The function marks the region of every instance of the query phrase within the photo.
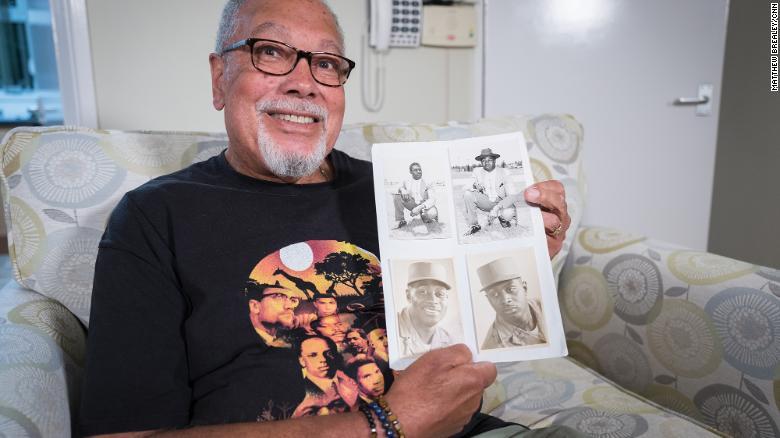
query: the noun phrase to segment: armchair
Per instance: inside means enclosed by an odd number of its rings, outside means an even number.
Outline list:
[[[485,119],[471,124],[453,123],[445,125],[373,124],[345,126],[336,146],[358,158],[369,159],[372,142],[441,140],[522,130],[528,142],[531,170],[537,180],[559,178],[566,187],[572,225],[560,255],[553,262],[555,272],[560,274],[559,295],[571,357],[501,365],[498,381],[485,392],[483,411],[537,428],[552,423],[569,425],[593,436],[616,437],[653,436],[778,436],[780,389],[776,375],[780,361],[780,301],[780,272],[612,230],[579,227],[586,186],[580,158],[583,128],[574,118],[562,114]],[[200,133],[127,132],[57,127],[16,129],[8,133],[0,146],[3,169],[0,182],[15,281],[0,291],[0,434],[67,437],[76,422],[88,324],[91,285],[98,242],[110,211],[124,193],[150,179],[218,154],[226,145],[225,135]]]

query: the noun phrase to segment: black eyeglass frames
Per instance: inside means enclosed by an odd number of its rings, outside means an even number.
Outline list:
[[[293,71],[301,58],[307,59],[311,73],[315,81],[325,86],[334,87],[342,86],[347,80],[350,73],[356,64],[351,60],[339,55],[327,52],[310,52],[301,50],[282,42],[268,39],[248,38],[231,44],[221,51],[221,55],[248,45],[250,49],[252,64],[258,70],[269,75],[280,76],[286,75]]]

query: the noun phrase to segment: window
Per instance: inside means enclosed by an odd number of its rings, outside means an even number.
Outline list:
[[[17,125],[21,124],[36,125],[59,124],[63,123],[62,105],[58,82],[56,59],[52,34],[51,16],[48,0],[0,0],[0,124]]]

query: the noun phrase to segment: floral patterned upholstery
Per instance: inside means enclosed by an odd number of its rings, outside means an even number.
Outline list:
[[[595,229],[577,230],[584,206],[585,184],[581,163],[583,127],[567,114],[509,117],[443,125],[367,124],[344,126],[337,147],[359,158],[370,158],[370,143],[390,141],[442,140],[523,130],[526,137],[532,171],[537,180],[556,178],[564,183],[573,224],[561,254],[553,261],[556,272],[563,270],[559,292],[572,356],[581,362],[569,358],[501,365],[499,381],[486,391],[484,410],[535,427],[553,423],[570,425],[593,436],[616,437],[651,436],[705,436],[713,434],[700,420],[735,436],[769,436],[777,429],[778,413],[774,370],[778,362],[773,330],[780,330],[775,307],[778,272],[709,255],[689,252],[636,236]],[[150,179],[210,157],[227,146],[224,134],[165,132],[127,132],[57,127],[13,129],[2,142],[0,185],[8,228],[9,249],[16,281],[0,291],[0,436],[67,436],[78,403],[96,248],[109,213],[124,193]]]
[[[559,284],[559,298],[571,356],[625,388],[656,402],[710,425],[731,436],[748,437],[773,437],[780,436],[780,302],[780,271],[703,252],[693,251],[619,231],[599,228],[586,228],[579,231]]]

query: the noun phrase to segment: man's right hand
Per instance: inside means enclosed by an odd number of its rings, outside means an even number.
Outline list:
[[[429,437],[450,436],[460,431],[468,422],[479,407],[484,389],[496,379],[497,371],[494,364],[487,362],[473,362],[471,352],[463,343],[435,350],[423,355],[408,368],[398,374],[386,398],[393,412],[397,415],[406,435],[410,437],[424,436]]]

